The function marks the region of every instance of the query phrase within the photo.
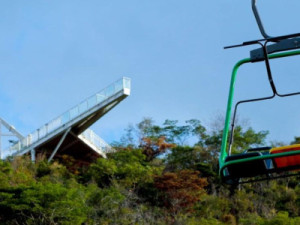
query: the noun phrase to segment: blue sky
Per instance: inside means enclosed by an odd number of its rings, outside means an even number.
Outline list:
[[[249,52],[253,47],[228,50],[222,50],[225,45],[237,44],[247,40],[261,38],[250,7],[250,0],[203,1],[195,0],[153,0],[149,1],[133,0],[55,0],[5,1],[1,0],[0,5],[0,100],[1,116],[26,135],[124,75],[132,79],[132,95],[91,127],[108,142],[117,141],[129,123],[135,124],[145,117],[151,117],[159,123],[167,119],[176,119],[182,122],[193,118],[200,119],[207,127],[217,114],[225,114],[231,70],[236,61],[249,56]],[[294,97],[284,101],[280,99],[266,103],[249,104],[241,107],[239,114],[240,118],[249,119],[251,126],[258,130],[270,130],[270,140],[291,141],[294,136],[300,135],[299,97]],[[267,31],[271,35],[277,35],[300,32],[299,1],[265,0],[257,2]],[[269,94],[270,90],[267,82],[265,70],[262,64],[252,64],[241,68],[236,90],[237,99],[241,99]],[[272,62],[272,67],[279,89],[283,92],[290,90],[296,91],[300,84],[298,56],[292,59]]]

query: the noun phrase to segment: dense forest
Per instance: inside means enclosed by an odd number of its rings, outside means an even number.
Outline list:
[[[69,156],[65,156],[64,163],[56,161],[49,163],[41,156],[34,163],[26,156],[7,159],[0,162],[0,224],[118,224],[122,225],[143,224],[190,224],[229,224],[260,225],[276,224],[281,225],[300,224],[300,185],[298,177],[293,177],[257,183],[247,184],[232,187],[221,183],[218,174],[218,154],[220,149],[222,133],[222,128],[218,122],[214,123],[209,127],[205,127],[199,120],[189,120],[180,125],[176,120],[167,120],[159,126],[150,118],[145,118],[139,124],[128,126],[121,140],[113,144],[115,152],[107,155],[107,159],[100,158],[87,167],[77,169],[75,162]],[[238,125],[234,134],[234,151],[239,152],[245,149],[266,144],[267,131],[256,131],[250,127]],[[299,143],[300,139],[296,137],[293,143]]]

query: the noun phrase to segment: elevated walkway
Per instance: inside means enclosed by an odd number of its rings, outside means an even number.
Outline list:
[[[63,154],[67,154],[71,155],[75,158],[100,156],[106,157],[106,153],[113,151],[111,147],[106,143],[92,131],[87,128],[89,127],[129,95],[131,86],[130,79],[124,77],[87,99],[33,132],[22,139],[5,151],[10,153],[6,156],[13,156],[31,153],[32,159],[35,160],[35,154],[45,154],[49,161],[56,157]],[[94,151],[84,152],[85,149],[89,149]]]

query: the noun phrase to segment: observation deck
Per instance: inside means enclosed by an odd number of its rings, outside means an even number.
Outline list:
[[[23,155],[30,152],[33,161],[35,158],[36,154],[45,154],[49,162],[55,157],[59,157],[65,154],[70,155],[76,159],[77,158],[86,161],[90,161],[95,157],[106,157],[106,153],[113,151],[113,149],[92,131],[88,128],[94,123],[102,117],[130,94],[131,82],[129,78],[123,77],[123,78],[110,85],[77,105],[51,121],[47,123],[22,139],[12,146],[5,150],[6,152],[6,157],[9,156]]]

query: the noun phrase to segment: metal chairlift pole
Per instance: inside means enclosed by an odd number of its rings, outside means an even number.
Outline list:
[[[24,137],[21,133],[17,131],[14,127],[4,120],[5,119],[0,118],[0,159],[2,159],[2,152],[3,154],[2,149],[2,137],[7,136],[11,136],[16,137],[20,140],[19,141],[23,139]],[[2,124],[7,130],[11,133],[3,133],[2,130]]]
[[[267,34],[265,30],[261,20],[260,17],[259,13],[256,6],[256,0],[252,0],[252,10],[253,12],[257,23],[260,31],[263,37],[266,39],[273,38]]]

